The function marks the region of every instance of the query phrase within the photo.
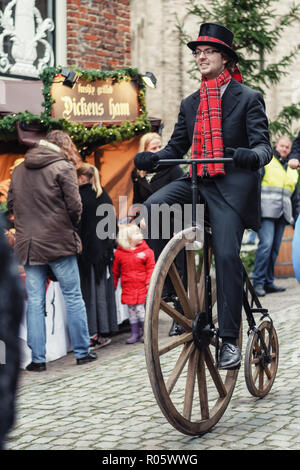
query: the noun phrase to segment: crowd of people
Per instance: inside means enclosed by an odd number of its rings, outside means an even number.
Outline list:
[[[77,364],[84,364],[96,360],[97,356],[93,349],[108,345],[111,340],[107,335],[118,331],[115,291],[119,277],[121,278],[122,302],[128,306],[129,318],[132,334],[128,340],[128,344],[143,340],[144,306],[148,286],[154,265],[154,254],[143,239],[142,234],[136,225],[120,227],[117,241],[115,232],[104,238],[97,235],[97,225],[104,217],[97,215],[97,208],[102,204],[112,205],[112,200],[100,183],[99,172],[95,166],[81,161],[77,150],[68,134],[62,131],[57,130],[52,132],[35,147],[28,150],[23,161],[12,173],[7,199],[8,214],[13,214],[15,237],[13,245],[16,258],[24,270],[27,301],[26,315],[27,327],[27,340],[32,356],[32,362],[25,368],[29,371],[40,372],[46,370],[46,338],[45,315],[46,284],[48,279],[58,281],[65,301],[68,330]],[[135,279],[135,284],[126,280],[130,273]],[[138,229],[139,233],[131,233],[132,228]],[[137,288],[137,295],[133,295],[134,286]],[[139,333],[134,335],[138,324]],[[128,235],[125,243],[124,231]]]

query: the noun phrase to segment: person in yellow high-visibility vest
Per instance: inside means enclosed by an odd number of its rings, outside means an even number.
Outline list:
[[[281,136],[276,143],[272,159],[270,163],[262,168],[261,199],[261,226],[258,232],[259,242],[255,260],[254,269],[252,274],[255,291],[258,296],[263,296],[267,293],[273,293],[284,291],[285,287],[279,287],[274,284],[274,266],[279,250],[285,225],[293,225],[300,211],[300,196],[297,188],[298,176],[298,170],[288,167],[288,159],[291,149],[292,143],[289,136]]]

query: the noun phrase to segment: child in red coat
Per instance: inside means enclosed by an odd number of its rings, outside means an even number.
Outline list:
[[[117,240],[119,245],[116,250],[113,265],[113,275],[115,288],[117,287],[119,276],[121,280],[122,293],[121,298],[122,303],[128,305],[129,319],[131,327],[131,337],[127,339],[126,343],[131,344],[135,343],[139,340],[143,343],[143,337],[145,309],[145,303],[148,287],[155,264],[154,253],[143,239],[143,236],[138,226],[132,223],[120,227]]]

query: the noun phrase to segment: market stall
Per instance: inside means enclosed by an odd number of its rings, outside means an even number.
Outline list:
[[[133,166],[133,158],[137,150],[140,136],[153,129],[158,130],[162,122],[156,118],[148,118],[145,103],[145,85],[138,71],[130,68],[111,71],[94,70],[74,72],[58,67],[44,69],[39,81],[13,81],[0,79],[0,182],[10,176],[9,169],[17,158],[24,154],[30,143],[40,138],[52,129],[63,129],[69,133],[80,152],[83,159],[94,163],[99,170],[102,184],[110,195],[118,211],[118,195],[127,196],[129,205],[132,199],[132,187],[130,176]]]
[[[72,71],[58,67],[45,69],[38,81],[12,81],[0,79],[0,192],[2,182],[4,189],[8,187],[13,164],[25,154],[28,148],[45,136],[49,130],[62,129],[69,133],[78,149],[82,159],[95,165],[99,171],[102,185],[111,197],[118,217],[122,217],[126,214],[120,213],[119,196],[127,198],[127,208],[131,205],[133,194],[131,176],[134,156],[137,152],[141,135],[152,130],[158,130],[161,124],[161,120],[147,117],[145,105],[145,87],[139,74],[136,69],[122,69],[114,71]],[[57,282],[51,282],[47,291],[46,298],[48,315],[46,319],[47,335],[47,361],[53,360],[66,354],[71,348],[66,327],[64,302]],[[24,317],[20,333],[22,348],[22,367],[26,366],[30,352],[26,344],[26,323]],[[120,287],[116,293],[118,324],[122,323],[127,317],[127,313],[120,302]]]

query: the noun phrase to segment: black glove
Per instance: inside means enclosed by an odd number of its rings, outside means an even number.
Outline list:
[[[148,171],[152,171],[155,167],[156,166],[159,159],[159,157],[156,153],[150,152],[141,152],[137,154],[136,155],[134,159],[134,163],[137,169],[142,170]]]
[[[258,170],[260,166],[260,161],[258,156],[253,150],[245,148],[237,148],[234,152],[233,157],[234,163],[237,167],[249,170],[254,171]]]

